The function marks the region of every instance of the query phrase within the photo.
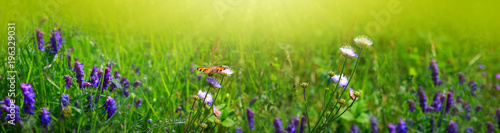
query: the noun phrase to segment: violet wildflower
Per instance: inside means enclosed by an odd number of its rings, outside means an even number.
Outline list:
[[[28,113],[30,114],[34,114],[33,111],[33,109],[36,107],[34,106],[35,100],[35,92],[33,91],[33,87],[29,84],[21,83],[21,89],[24,96],[24,101],[25,107],[24,105],[23,111]],[[8,112],[10,112],[9,110]]]
[[[282,133],[282,126],[281,119],[275,118],[274,118],[273,122],[273,126],[275,129],[275,133]]]
[[[371,133],[378,133],[378,126],[376,117],[372,116],[370,116],[370,123]]]
[[[206,77],[207,82],[209,85],[210,86],[216,88],[221,88],[221,86],[218,82],[218,81],[212,78],[208,77]]]
[[[496,115],[498,127],[500,130],[500,108],[497,108],[496,113]]]
[[[445,113],[449,113],[450,110],[454,104],[453,98],[453,94],[452,92],[448,92],[447,97],[445,111]]]
[[[477,105],[475,109],[476,112],[479,112],[482,108],[482,106],[481,105]]]
[[[258,99],[258,97],[254,97],[254,99],[253,97],[249,104],[251,107]]]
[[[4,120],[7,121],[15,121],[12,123],[15,123],[21,121],[21,117],[19,115],[19,106],[15,105],[15,101],[10,99],[11,98],[5,97],[4,102],[3,100],[3,105],[1,106],[4,110],[4,111],[9,113],[5,116]],[[14,116],[10,115],[13,114],[8,112],[13,112],[12,111],[12,109],[15,113]],[[13,116],[15,118],[12,118]]]
[[[119,85],[113,81],[112,80],[109,86],[110,87],[109,91],[112,92],[113,92],[114,89],[118,88]]]
[[[477,66],[481,69],[484,69],[484,65],[480,64]]]
[[[143,105],[142,104],[142,102],[141,104],[142,100],[143,99],[139,98],[136,103],[136,108],[139,106]]]
[[[76,108],[79,108],[79,101],[76,101],[74,105]]]
[[[434,107],[428,106],[425,108],[426,112],[432,112],[437,110],[434,108]]]
[[[358,100],[358,96],[356,96],[357,91],[355,92],[352,88],[348,88],[350,89],[349,95],[351,98],[351,99],[355,101],[356,100]]]
[[[99,70],[98,68],[94,66],[90,74],[90,79],[87,81],[93,85],[93,87],[98,87],[99,83],[99,79],[97,75],[97,73]]]
[[[50,39],[50,43],[52,48],[51,52],[57,54],[61,47],[62,41],[62,37],[60,31],[61,30],[53,30],[52,33],[52,35]]]
[[[467,127],[466,129],[466,133],[473,133],[473,131],[474,131],[472,127]]]
[[[344,75],[335,75],[331,77],[330,80],[333,81],[337,82],[339,86],[341,86],[345,88],[347,86],[348,82],[348,80],[346,76]]]
[[[348,46],[343,46],[339,48],[341,49],[340,50],[345,57],[350,58],[357,58],[358,56],[355,52],[355,51],[352,47]]]
[[[299,133],[303,133],[305,130],[305,126],[306,120],[307,120],[305,116],[303,116],[301,117],[300,128]]]
[[[418,89],[417,94],[419,98],[420,108],[421,106],[422,112],[426,112],[425,107],[426,109],[427,103],[426,105],[427,98],[426,100],[426,95],[422,87],[419,86]]]
[[[40,51],[44,51],[44,45],[43,47],[44,43],[43,34],[39,29],[38,27],[36,30],[36,36],[38,48]]]
[[[76,72],[76,76],[77,82],[79,85],[80,90],[82,87],[83,89],[83,84],[84,80],[83,77],[84,79],[83,63],[79,63],[78,61],[75,61],[74,66],[73,72],[74,71]]]
[[[133,84],[134,87],[138,87],[141,83],[141,82],[137,80],[137,82],[136,80]]]
[[[90,109],[92,106],[92,95],[90,90],[89,89],[88,96],[86,98],[88,102],[88,106],[87,109]]]
[[[251,111],[250,108],[247,108],[247,117],[249,128],[249,129],[254,130],[255,130],[254,123],[254,112]]]
[[[477,85],[475,81],[471,80],[469,83],[469,87],[471,88],[471,92],[472,96],[476,96],[475,90],[477,90]]]
[[[120,84],[122,84],[124,89],[128,89],[129,87],[129,83],[128,79],[124,77],[124,78],[121,79]]]
[[[61,105],[64,107],[66,107],[70,105],[69,100],[69,96],[66,94],[62,94],[61,99]]]
[[[408,100],[408,105],[409,107],[408,112],[414,112],[415,110],[415,105],[416,103],[412,100]]]
[[[351,127],[350,133],[361,133],[359,127],[355,124],[354,123]]]
[[[448,127],[446,129],[447,132],[450,133],[458,133],[457,127],[457,123],[453,122],[455,121],[450,120]]]
[[[460,72],[461,73],[458,73],[459,78],[458,81],[459,79],[458,84],[461,85],[466,82],[465,79],[465,74],[464,74]]]
[[[42,128],[43,126],[46,131],[51,123],[51,117],[49,111],[46,111],[48,110],[44,107],[43,106],[42,111],[40,115],[40,117]]]
[[[430,63],[429,68],[431,71],[432,80],[433,80],[435,86],[439,86],[441,84],[441,80],[440,82],[438,75],[439,75],[439,72],[437,62],[431,59]]]
[[[72,87],[72,82],[73,78],[68,75],[66,75],[62,77],[64,78],[66,83],[65,87],[68,88]]]
[[[219,117],[220,117],[221,113],[217,108],[215,105],[213,105],[212,112],[214,115],[214,116]]]
[[[88,82],[84,82],[83,85],[84,88],[92,87],[93,85],[92,84]]]
[[[496,84],[497,91],[498,90],[500,90],[500,85],[498,84]]]
[[[210,94],[206,94],[209,92],[202,92],[202,90],[199,90],[198,94],[196,95],[202,99],[205,99],[204,103],[209,104],[207,105],[212,105],[213,100],[212,99],[212,95]],[[205,97],[206,95],[206,99]]]
[[[442,96],[441,98],[441,94],[440,92],[436,92],[436,93],[433,99],[433,103],[431,105],[435,110],[440,111],[442,106],[441,102]]]
[[[388,126],[389,133],[396,133],[396,125],[392,123],[389,123]]]
[[[106,67],[104,73],[104,77],[102,86],[102,90],[101,95],[105,89],[106,91],[107,89],[108,85],[112,83],[111,82],[113,79],[111,75],[111,69],[108,67]]]
[[[115,71],[114,74],[114,79],[120,79],[121,77],[120,73],[117,71]]]
[[[108,121],[110,117],[115,113],[117,109],[115,105],[115,99],[114,99],[109,96],[108,96],[106,101],[103,106],[107,112],[107,119]]]
[[[496,73],[495,77],[498,79],[500,79],[500,73]]]
[[[66,57],[67,57],[67,61],[69,70],[72,70],[73,69],[71,64],[72,64],[71,62],[71,58],[69,54],[67,54]]]
[[[242,128],[240,127],[238,127],[236,128],[234,133],[242,133]]]
[[[488,122],[486,123],[487,127],[487,132],[485,133],[494,133],[494,124],[492,122]]]
[[[468,102],[464,102],[462,105],[462,107],[465,111],[465,118],[468,120],[470,120],[471,116],[470,117],[471,108],[470,104]]]
[[[398,133],[407,133],[407,129],[406,124],[401,118],[400,121],[398,125],[397,124],[397,129],[396,129]]]
[[[135,73],[136,75],[140,75],[139,74],[140,69],[138,68],[136,68]]]
[[[221,75],[226,77],[231,76],[234,72],[230,69],[226,69],[220,72]]]
[[[462,103],[462,99],[461,96],[457,96],[456,100],[456,104],[461,104]]]
[[[177,108],[175,112],[175,113],[179,113],[177,112],[183,108],[180,106],[178,107]]]

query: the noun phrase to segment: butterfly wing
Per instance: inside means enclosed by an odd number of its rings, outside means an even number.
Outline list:
[[[202,72],[209,74],[213,73],[213,71],[217,68],[215,67],[197,67],[196,69]]]
[[[228,67],[224,66],[217,66],[215,72],[216,73],[218,73],[226,69],[228,69]]]

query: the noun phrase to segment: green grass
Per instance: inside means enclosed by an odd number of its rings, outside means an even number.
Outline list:
[[[52,117],[51,132],[131,132],[164,131],[164,127],[180,132],[184,131],[185,124],[165,124],[166,120],[177,119],[187,121],[190,110],[197,110],[201,103],[192,108],[193,96],[201,89],[205,92],[208,87],[204,80],[199,81],[196,76],[206,76],[200,72],[190,71],[190,67],[228,65],[236,72],[230,77],[226,78],[214,104],[222,111],[221,121],[223,126],[217,126],[216,132],[233,132],[236,127],[242,127],[244,132],[249,132],[246,111],[247,106],[255,112],[255,131],[273,132],[272,122],[275,117],[282,119],[285,128],[292,116],[300,116],[305,113],[303,94],[299,84],[304,81],[310,83],[306,92],[311,129],[320,115],[325,102],[324,95],[329,70],[340,73],[344,59],[338,48],[343,45],[354,45],[353,37],[367,34],[375,42],[372,48],[364,49],[350,87],[361,92],[361,96],[348,111],[325,129],[332,132],[347,132],[355,122],[363,132],[370,132],[369,116],[377,116],[381,132],[387,132],[387,123],[397,123],[400,118],[413,120],[413,125],[408,129],[415,133],[419,124],[426,125],[431,118],[418,111],[413,113],[408,112],[407,100],[419,101],[415,95],[418,86],[422,86],[427,93],[429,105],[436,91],[444,92],[454,88],[455,97],[459,95],[473,107],[482,104],[483,110],[479,112],[472,111],[473,120],[467,121],[462,112],[447,117],[439,131],[444,131],[449,119],[458,122],[460,132],[470,125],[480,132],[486,131],[485,121],[497,122],[493,115],[498,107],[500,91],[494,87],[500,82],[494,75],[500,72],[498,48],[500,30],[497,1],[476,2],[456,1],[400,1],[402,13],[392,14],[389,23],[376,32],[366,34],[366,25],[377,20],[371,13],[388,10],[387,4],[392,1],[267,1],[223,2],[229,9],[220,16],[216,9],[217,1],[196,1],[184,2],[151,0],[138,2],[124,1],[85,2],[70,0],[60,0],[54,4],[34,0],[29,2],[5,1],[0,2],[0,24],[3,30],[0,34],[1,39],[0,56],[4,65],[0,66],[0,86],[8,88],[7,71],[7,22],[16,22],[16,69],[19,74],[16,81],[16,103],[20,108],[23,126],[1,125],[1,132],[43,132],[39,118],[43,107],[49,108]],[[85,92],[76,87],[75,73],[68,69],[65,54],[71,54],[73,64],[76,58],[83,63],[86,82],[93,66],[104,68],[108,62],[114,64],[111,72],[118,71],[132,83],[137,80],[143,82],[139,88],[130,87],[130,97],[124,97],[119,88],[112,92],[106,91],[93,112],[85,109],[87,105]],[[56,23],[60,26],[65,40],[61,48],[62,58],[48,52],[49,46],[44,53],[35,48],[35,29],[39,28],[49,36]],[[35,115],[30,115],[22,111],[24,97],[19,87],[20,83],[31,83],[36,94]],[[464,72],[468,80],[476,80],[479,88],[483,83],[486,87],[477,90],[478,97],[470,97],[469,87],[456,85],[458,72]],[[61,94],[69,94],[71,105],[78,100],[81,108],[71,107],[71,117],[60,119],[61,110],[60,106]],[[433,85],[428,67],[430,59],[437,60],[443,85],[437,87]],[[115,98],[118,111],[106,122],[106,112],[102,106],[107,96]],[[356,60],[347,60],[344,71],[349,77],[354,69]],[[64,88],[64,75],[72,75],[74,86],[69,89]],[[135,109],[135,98],[142,98],[142,105]],[[205,122],[212,128],[214,119],[210,117]],[[253,106],[249,106],[249,101],[255,97],[259,98]],[[183,114],[180,118],[175,111],[180,105]],[[0,96],[7,96],[7,89],[1,89]],[[194,126],[192,132],[199,131],[199,126]],[[483,64],[485,69],[479,69],[478,64]],[[139,68],[139,74],[135,74],[135,68]],[[91,89],[95,97],[97,89]],[[214,96],[217,92],[211,88],[211,92]],[[49,42],[49,37],[45,36],[45,41]]]

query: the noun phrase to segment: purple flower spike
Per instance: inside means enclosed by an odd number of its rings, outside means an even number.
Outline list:
[[[441,101],[442,101],[442,97],[440,96],[442,96],[440,92],[436,92],[436,93],[433,99],[433,103],[431,105],[435,110],[440,111],[442,106]]]
[[[465,82],[466,78],[465,80],[465,74],[461,73],[458,73],[459,79],[459,80],[458,84],[461,85],[465,83],[466,81]]]
[[[376,117],[372,116],[370,116],[370,124],[371,132],[374,133],[378,133],[378,126]]]
[[[129,88],[129,83],[128,79],[124,77],[124,78],[121,79],[120,84],[122,84],[124,89],[125,90]]]
[[[15,121],[12,123],[16,123],[20,121],[21,121],[21,117],[19,115],[19,106],[18,106],[13,103],[16,101],[12,100],[11,102],[11,99],[7,97],[5,97],[4,101],[2,101],[3,103],[1,107],[5,110],[4,111],[8,113],[5,117],[4,120],[7,121]],[[15,113],[14,116],[10,115],[13,114],[9,112],[11,112],[12,109]],[[15,118],[12,118],[13,116]]]
[[[23,109],[25,113],[26,112],[27,112],[31,114],[35,114],[33,112],[35,100],[35,92],[33,92],[33,87],[29,84],[21,83],[21,89],[24,96],[24,101],[25,105]],[[6,111],[9,112],[11,111]]]
[[[441,81],[439,79],[438,74],[439,76],[439,71],[438,66],[436,61],[434,61],[431,59],[430,63],[429,68],[431,71],[432,80],[433,80],[435,86],[439,86],[441,83]]]
[[[351,129],[350,133],[361,133],[359,127],[355,124],[353,124],[351,128]]]
[[[138,68],[136,68],[135,73],[136,75],[140,75],[139,74],[140,69]]]
[[[90,109],[92,106],[92,95],[90,89],[89,92],[86,94],[89,94],[86,98],[88,102],[88,106],[87,109]]]
[[[212,78],[208,77],[206,77],[207,83],[212,87],[217,88],[221,88],[221,86],[218,82],[218,81]]]
[[[120,73],[117,71],[115,71],[114,75],[114,79],[120,79],[121,77]]]
[[[44,43],[43,34],[37,27],[36,32],[36,36],[38,48],[40,51],[44,51],[44,45],[43,47]]]
[[[117,109],[115,105],[115,99],[114,99],[109,96],[108,96],[106,101],[103,106],[107,112],[107,119],[108,121],[110,117],[115,113]]]
[[[73,69],[71,64],[72,64],[71,62],[71,58],[69,54],[67,54],[66,57],[67,57],[67,61],[69,70],[72,70]]]
[[[487,132],[485,133],[494,133],[494,124],[492,122],[488,122],[486,123],[487,127]]]
[[[425,110],[427,106],[426,101],[427,101],[425,92],[424,92],[423,88],[419,86],[418,89],[417,94],[419,98],[420,108],[421,106],[422,112],[426,112],[426,110]]]
[[[254,130],[255,130],[254,123],[254,112],[251,111],[250,108],[247,108],[247,117],[249,128],[249,129]]]
[[[303,116],[301,117],[300,128],[299,133],[303,133],[305,130],[305,126],[306,120],[307,120],[305,116]]]
[[[242,133],[242,128],[241,127],[237,127],[235,130],[235,133]]]
[[[134,87],[138,87],[141,83],[141,82],[137,80],[138,81],[135,81],[133,85]]]
[[[476,112],[479,112],[482,108],[482,106],[481,105],[477,105],[475,109]]]
[[[389,133],[396,133],[396,125],[392,123],[389,123],[388,126]]]
[[[415,105],[416,103],[412,100],[408,100],[408,105],[409,107],[408,112],[414,112],[415,110]]]
[[[453,94],[452,92],[448,92],[447,97],[446,105],[445,109],[445,113],[449,113],[450,110],[454,104],[453,98]]]
[[[475,90],[477,90],[477,85],[475,81],[471,80],[469,83],[469,87],[471,88],[471,92],[472,96],[476,96]]]
[[[69,100],[69,96],[66,94],[62,94],[61,99],[61,105],[64,107],[66,107],[70,105]]]
[[[496,113],[496,115],[498,127],[500,130],[500,108],[497,108]]]
[[[455,123],[455,122],[451,120],[449,123],[448,127],[446,129],[448,133],[458,133],[457,127],[457,123]]]
[[[473,133],[473,131],[474,131],[472,127],[468,127],[467,129],[466,127],[466,133]]]
[[[281,119],[275,118],[274,118],[273,122],[273,126],[275,129],[275,133],[282,133],[282,126]]]
[[[462,107],[465,111],[465,118],[468,120],[470,120],[471,116],[470,117],[471,108],[470,104],[468,102],[464,102],[462,105]]]
[[[111,69],[108,67],[105,68],[103,83],[102,88],[103,88],[101,93],[102,95],[103,90],[107,90],[109,84],[111,84],[111,82],[113,79],[111,75]]]
[[[183,108],[180,106],[178,107],[177,108],[175,112],[175,113],[179,113],[177,112]]]
[[[74,70],[76,73],[76,77],[78,85],[79,83],[79,88],[82,89],[83,87],[84,78],[83,63],[79,63],[78,61],[75,61],[74,66],[73,72]]]
[[[254,97],[254,99],[253,97],[249,104],[251,107],[258,99],[258,97]]]
[[[52,33],[52,35],[50,39],[50,43],[52,48],[51,52],[57,54],[61,47],[62,42],[62,38],[60,30],[53,30]]]
[[[42,128],[43,126],[45,130],[47,130],[51,122],[51,117],[49,111],[46,111],[48,110],[44,107],[42,108],[43,112],[42,110],[40,117]]]
[[[407,133],[407,129],[406,124],[401,118],[400,121],[398,125],[397,126],[397,132],[400,133]]]
[[[87,81],[92,84],[93,87],[98,87],[99,83],[99,79],[97,75],[97,73],[99,70],[98,68],[94,66],[92,70],[90,75],[90,79]]]
[[[65,87],[68,88],[72,87],[72,82],[73,78],[68,75],[66,75],[62,77],[64,78],[66,83]]]

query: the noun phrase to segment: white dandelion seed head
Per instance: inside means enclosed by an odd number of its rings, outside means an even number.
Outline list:
[[[343,55],[347,56],[345,57],[353,58],[357,58],[358,56],[355,52],[355,51],[352,47],[348,46],[342,46],[340,49]]]
[[[361,36],[355,37],[354,40],[357,45],[361,47],[370,47],[373,43],[371,39],[368,37],[363,35]]]
[[[346,78],[344,75],[340,76],[341,75],[335,75],[333,76],[332,76],[331,80],[336,81],[334,82],[338,82],[339,86],[346,87],[348,82],[347,76]]]

